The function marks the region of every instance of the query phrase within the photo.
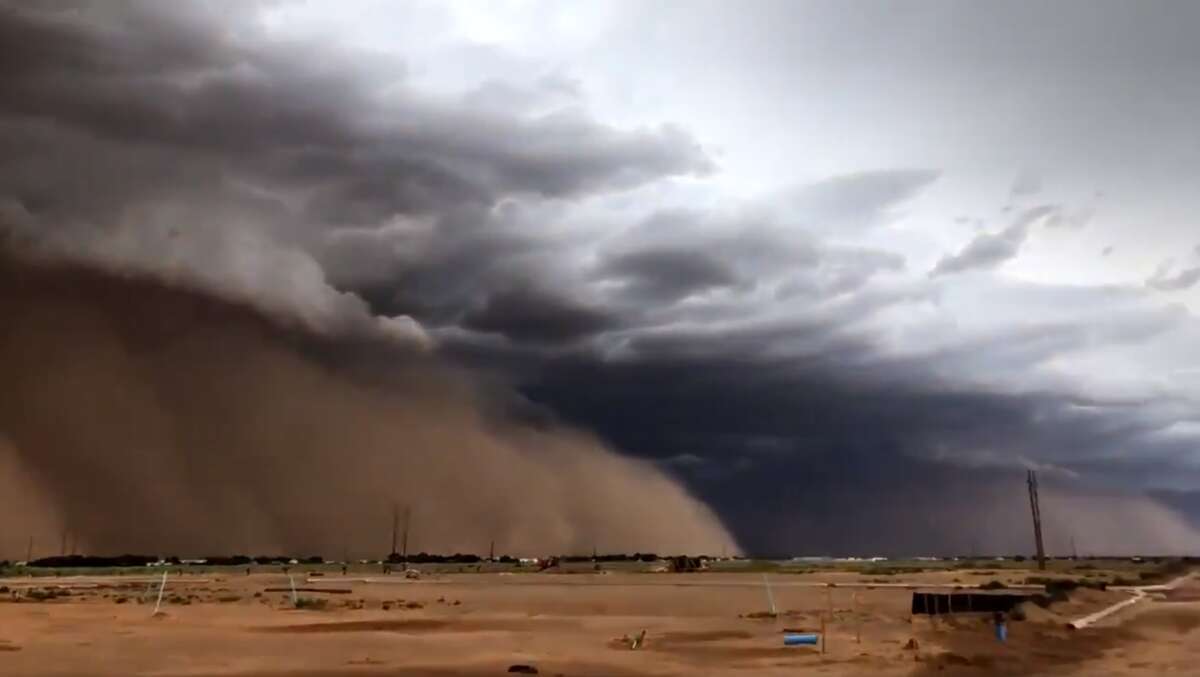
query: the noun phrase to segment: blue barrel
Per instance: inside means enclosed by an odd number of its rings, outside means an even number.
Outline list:
[[[808,634],[784,634],[784,646],[809,645],[817,645],[819,640],[819,635],[815,633]]]

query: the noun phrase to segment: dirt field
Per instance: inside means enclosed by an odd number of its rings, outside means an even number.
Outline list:
[[[299,592],[300,599],[326,599],[324,609],[295,609],[289,592],[265,592],[290,586],[283,574],[233,574],[226,572],[169,577],[161,616],[152,616],[157,590],[148,577],[11,578],[0,581],[8,590],[0,594],[0,675],[308,675],[501,675],[513,664],[534,665],[542,675],[830,675],[1134,675],[1193,674],[1200,652],[1200,589],[1187,587],[1139,604],[1094,628],[1067,630],[1063,621],[1098,610],[1128,595],[1117,591],[1080,590],[1048,611],[1032,606],[1025,621],[1010,623],[1010,642],[1000,646],[983,616],[963,614],[937,621],[909,615],[911,590],[895,587],[847,587],[865,579],[841,574],[770,576],[778,618],[761,617],[769,604],[760,574],[448,574],[407,581],[402,575],[344,578],[328,575],[298,586],[350,590],[343,594]],[[782,646],[782,630],[820,631],[825,618],[827,649]],[[961,572],[917,575],[926,584],[949,583]],[[646,630],[644,647],[632,651],[625,639]],[[44,599],[57,584],[69,594]]]

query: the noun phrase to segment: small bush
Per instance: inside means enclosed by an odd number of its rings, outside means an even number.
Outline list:
[[[218,602],[225,603],[238,602],[241,598],[237,595],[227,595],[216,598]]]
[[[869,569],[869,573],[878,575],[889,576],[913,574],[923,573],[929,570],[928,568],[916,567],[909,567],[898,566],[894,567],[878,567]]]
[[[760,611],[749,613],[744,615],[744,618],[757,620],[764,619],[775,619],[777,616],[777,614],[766,611]]]
[[[1069,595],[1064,589],[1056,587],[1047,586],[1047,590],[1045,594],[1038,594],[1031,597],[1034,603],[1043,608],[1048,608],[1053,604],[1061,602],[1065,602],[1069,600]]]
[[[327,600],[315,598],[302,598],[297,599],[295,603],[295,608],[299,609],[318,610],[325,610],[327,607]]]
[[[985,590],[994,590],[1007,589],[1008,587],[1006,584],[998,580],[993,580],[979,586],[980,589]]]

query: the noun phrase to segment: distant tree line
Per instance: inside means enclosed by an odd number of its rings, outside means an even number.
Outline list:
[[[155,564],[164,564],[176,566],[198,565],[217,566],[283,565],[295,563],[307,565],[323,564],[327,561],[321,556],[298,557],[275,555],[261,555],[257,556],[239,555],[211,556],[192,559],[182,559],[177,556],[125,554],[116,556],[64,555],[41,558],[28,562],[29,566],[47,568],[105,568],[140,567]],[[468,553],[440,554],[420,552],[403,556],[394,552],[382,561],[390,563],[433,564],[476,564],[490,561],[505,564],[518,564],[520,559],[505,554],[491,559]],[[646,563],[674,559],[653,553],[639,553],[625,553],[594,555],[572,555],[556,557],[556,561],[564,563],[594,562],[599,563],[626,562],[641,562]],[[692,558],[700,561],[708,558]]]
[[[29,566],[47,568],[103,568],[140,567],[153,564],[184,565],[183,560],[176,556],[165,557],[146,555],[125,554],[116,556],[69,555],[45,557],[28,562]],[[325,561],[321,556],[314,556],[299,558],[283,556],[255,556],[234,555],[236,556],[217,556],[191,560],[186,563],[219,566],[244,566],[252,564],[266,565],[273,564],[287,564],[293,561],[303,564],[320,564]]]
[[[637,561],[644,562],[653,562],[662,559],[657,554],[649,553],[637,553],[629,554],[619,553],[591,556],[566,556],[559,558],[564,562],[633,562]]]

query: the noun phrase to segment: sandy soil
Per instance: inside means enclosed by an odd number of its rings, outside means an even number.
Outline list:
[[[0,675],[286,675],[322,677],[341,675],[501,675],[514,663],[535,665],[543,675],[599,676],[744,675],[989,675],[993,674],[1124,675],[1190,674],[1200,651],[1200,587],[1139,604],[1094,628],[1071,632],[1062,621],[1103,607],[1123,597],[1121,592],[1077,591],[1070,602],[1047,611],[1031,608],[1028,621],[1011,623],[1009,643],[996,644],[987,619],[964,614],[935,621],[908,616],[911,591],[897,588],[813,587],[813,576],[771,576],[778,618],[759,618],[768,606],[761,577],[754,574],[452,575],[416,580],[371,576],[372,582],[319,577],[305,586],[351,589],[349,594],[300,593],[302,597],[327,599],[325,610],[293,609],[289,593],[264,591],[289,585],[284,575],[188,575],[168,579],[162,616],[152,617],[155,594],[148,580],[128,578],[0,580],[10,591],[0,595]],[[782,646],[782,630],[820,631],[824,620],[828,641],[826,649]],[[30,585],[42,590],[55,583],[70,586],[69,595],[41,601],[28,599]],[[645,646],[633,651],[622,638],[646,631]],[[924,583],[947,582],[929,574],[920,577]]]

